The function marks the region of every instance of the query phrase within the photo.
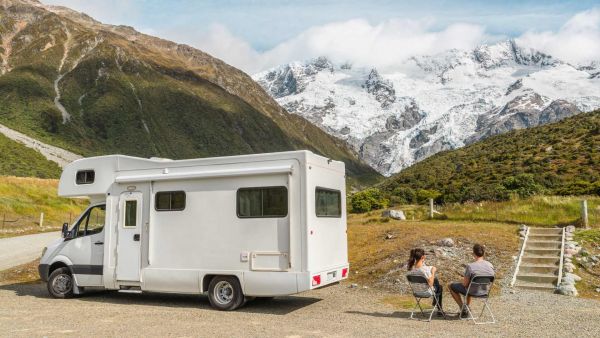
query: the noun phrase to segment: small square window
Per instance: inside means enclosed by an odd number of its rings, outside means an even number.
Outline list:
[[[317,187],[315,191],[315,208],[317,217],[330,217],[341,218],[341,191]]]
[[[186,195],[184,191],[174,191],[170,192],[157,192],[155,196],[155,209],[158,211],[181,211],[185,209],[186,201]]]
[[[93,183],[95,178],[95,174],[94,170],[82,170],[77,172],[76,177],[76,184],[80,185],[83,184],[91,184]]]

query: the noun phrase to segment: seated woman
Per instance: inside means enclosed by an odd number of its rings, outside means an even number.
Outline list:
[[[408,261],[408,270],[412,273],[422,273],[428,281],[429,285],[434,287],[436,297],[435,296],[433,300],[433,306],[436,307],[438,316],[442,316],[443,311],[442,302],[442,295],[443,291],[441,286],[438,280],[435,276],[437,269],[435,266],[429,266],[425,264],[425,251],[421,248],[415,248],[410,251],[410,257]],[[436,299],[440,302],[436,304]]]

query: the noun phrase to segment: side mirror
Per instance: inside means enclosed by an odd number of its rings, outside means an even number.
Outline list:
[[[67,223],[63,223],[62,228],[62,236],[63,238],[67,238],[67,237],[69,233],[68,226],[70,225]]]

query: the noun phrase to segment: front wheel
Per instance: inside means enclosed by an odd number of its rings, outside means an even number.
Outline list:
[[[54,270],[50,275],[47,284],[48,290],[51,295],[55,298],[62,298],[60,299],[72,298],[74,294],[73,290],[74,286],[74,280],[68,268],[65,267]]]
[[[234,310],[243,305],[245,299],[239,282],[237,278],[232,276],[216,276],[211,281],[209,285],[209,300],[212,307],[218,310],[225,311],[229,311]]]

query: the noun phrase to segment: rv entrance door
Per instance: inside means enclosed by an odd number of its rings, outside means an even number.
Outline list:
[[[119,208],[117,250],[117,280],[122,281],[140,281],[141,247],[142,225],[142,205],[143,201],[141,192],[125,192],[120,195],[119,204]]]

